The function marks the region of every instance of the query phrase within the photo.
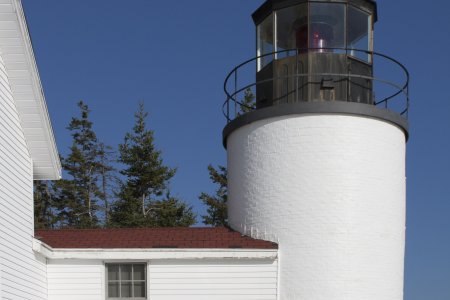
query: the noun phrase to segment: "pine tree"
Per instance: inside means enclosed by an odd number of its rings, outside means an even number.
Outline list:
[[[51,182],[47,181],[34,181],[34,218],[35,228],[40,229],[44,229],[53,228],[56,223],[56,219],[54,207],[54,196],[52,192],[52,187]]]
[[[103,200],[103,206],[101,209],[103,213],[104,219],[103,223],[105,227],[110,227],[111,224],[110,219],[111,207],[113,200],[115,190],[116,186],[119,182],[119,179],[116,173],[117,170],[111,165],[115,160],[115,153],[111,147],[106,145],[102,143],[99,143],[98,156],[98,160],[99,183],[100,193],[99,197],[102,202]]]
[[[226,167],[222,166],[218,166],[218,169],[215,169],[212,165],[208,165],[208,169],[210,177],[214,184],[218,184],[218,188],[216,191],[215,195],[210,195],[206,193],[202,193],[199,198],[207,207],[207,211],[208,215],[202,216],[204,225],[221,226],[228,226],[227,201],[227,171]]]
[[[119,199],[115,205],[111,213],[111,221],[113,226],[122,227],[145,227],[168,226],[188,226],[195,223],[195,218],[192,213],[192,208],[187,206],[174,198],[168,197],[168,188],[169,180],[175,175],[176,169],[165,166],[163,163],[161,151],[157,150],[154,145],[154,131],[146,129],[146,119],[149,114],[145,112],[143,103],[139,103],[139,108],[135,115],[135,124],[131,133],[127,133],[124,140],[124,143],[119,145],[119,157],[118,161],[126,167],[119,172],[125,177],[125,181],[121,185],[120,190],[117,195]],[[170,216],[168,220],[163,220],[165,216]]]
[[[60,226],[64,226],[80,228],[90,228],[99,226],[99,219],[97,214],[98,208],[97,202],[101,195],[101,191],[98,185],[98,177],[100,172],[99,153],[99,144],[95,133],[92,128],[92,123],[89,119],[89,111],[88,106],[81,101],[77,104],[81,112],[81,117],[72,119],[67,129],[71,131],[73,140],[70,152],[67,157],[61,159],[64,171],[69,175],[70,179],[65,179],[55,182],[55,189],[57,194],[59,206],[58,220]]]
[[[255,97],[253,91],[252,92],[251,88],[247,88],[244,93],[244,98],[239,105],[240,112],[239,110],[238,116],[242,115],[251,111],[255,109],[255,105],[256,105],[255,101]]]
[[[149,219],[152,220],[154,227],[188,227],[196,223],[196,215],[192,212],[192,208],[179,200],[168,193],[164,200],[160,200],[154,201],[150,204],[148,209],[149,215]]]

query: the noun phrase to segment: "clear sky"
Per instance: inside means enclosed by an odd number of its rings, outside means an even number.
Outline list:
[[[59,149],[62,154],[66,154],[71,138],[65,129],[72,115],[76,114],[76,102],[84,99],[90,106],[96,132],[101,140],[110,145],[117,145],[133,124],[133,115],[139,101],[143,100],[150,114],[149,125],[156,132],[156,144],[163,152],[165,163],[179,168],[171,186],[173,193],[192,204],[200,215],[205,210],[196,198],[201,191],[213,191],[206,168],[209,163],[225,164],[225,152],[221,143],[221,131],[225,123],[220,107],[225,98],[222,89],[223,80],[230,69],[255,54],[255,31],[250,15],[263,1],[259,0],[192,0],[157,1],[153,0],[23,0],[32,37],[35,52]],[[450,2],[445,0],[424,1],[410,0],[379,0],[379,20],[375,28],[375,50],[396,58],[408,67],[411,77],[410,139],[408,143],[407,166],[407,244],[405,300],[450,300],[450,120],[450,16]]]

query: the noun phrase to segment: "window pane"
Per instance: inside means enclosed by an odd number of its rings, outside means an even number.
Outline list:
[[[131,265],[122,265],[120,266],[121,272],[121,279],[122,281],[126,280],[130,280],[132,279],[131,274],[131,269],[132,269]]]
[[[108,283],[107,290],[108,298],[145,298],[146,294],[146,264],[107,264]]]
[[[119,297],[119,283],[108,283],[108,297],[112,298],[115,297]]]
[[[119,271],[119,265],[108,265],[107,270],[108,268],[108,280],[119,280],[119,275],[118,277]]]
[[[362,50],[371,51],[370,46],[370,37],[369,39],[371,28],[371,16],[368,14],[356,8],[349,6],[348,27],[348,48],[353,49],[358,49]],[[365,52],[355,51],[351,51],[349,54],[365,61],[370,61],[370,55]]]
[[[308,46],[307,42],[308,38],[307,6],[306,4],[301,4],[299,5],[293,6],[277,11],[277,51],[296,49],[306,49]],[[278,58],[289,55],[286,53],[284,54],[279,54]]]
[[[345,4],[329,3],[311,3],[310,10],[311,8],[310,25],[310,48],[345,48]],[[319,50],[319,52],[329,52],[327,51],[342,52],[338,50]]]
[[[144,298],[145,296],[145,282],[134,282],[134,297],[139,297]]]
[[[132,286],[131,282],[122,282],[121,287],[121,297],[124,298],[130,298],[132,297],[131,290],[131,286]]]
[[[133,276],[133,280],[145,280],[145,266],[143,265],[134,265],[133,268],[133,272],[134,272]]]
[[[274,44],[273,23],[273,15],[269,15],[257,28],[258,36],[258,56],[260,56],[274,52],[274,47],[273,42]],[[273,59],[272,55],[267,55],[259,59],[258,68],[259,70],[265,66],[270,63]]]

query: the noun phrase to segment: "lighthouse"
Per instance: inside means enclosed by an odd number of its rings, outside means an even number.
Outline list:
[[[228,210],[230,227],[246,235],[278,243],[279,248],[278,300],[403,300],[406,194],[405,161],[406,143],[408,138],[409,76],[405,67],[395,59],[374,51],[373,28],[378,19],[376,2],[371,0],[268,0],[252,14],[256,29],[256,56],[232,69],[225,81],[226,102],[223,107],[227,122],[223,132],[223,141],[228,156]]]

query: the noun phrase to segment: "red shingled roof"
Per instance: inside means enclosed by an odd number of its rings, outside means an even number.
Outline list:
[[[110,249],[115,248],[233,248],[256,249],[276,249],[279,247],[274,243],[250,238],[228,228],[221,227],[217,228],[144,228],[122,229],[72,229],[50,230],[35,230],[35,237],[53,248],[106,248]]]

